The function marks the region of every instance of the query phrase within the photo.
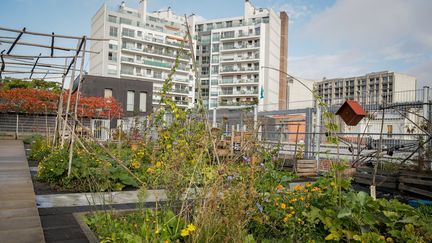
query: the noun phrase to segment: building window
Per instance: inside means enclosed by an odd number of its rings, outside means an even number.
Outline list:
[[[125,18],[120,18],[120,24],[123,24],[132,25],[132,20]]]
[[[113,61],[117,61],[117,57],[116,53],[110,52],[108,54],[108,60]]]
[[[108,21],[112,23],[117,23],[117,17],[112,15],[108,15]]]
[[[127,91],[127,111],[134,111],[134,102],[135,92],[133,91]]]
[[[140,92],[140,99],[139,108],[141,112],[146,112],[147,95],[147,93],[145,92]]]
[[[117,37],[118,35],[118,28],[111,26],[110,27],[109,35],[112,37]]]
[[[112,89],[107,88],[105,89],[104,90],[104,98],[111,98],[112,96]]]
[[[135,37],[135,31],[131,29],[125,28],[123,28],[122,33],[123,36],[134,37]]]
[[[393,126],[391,125],[387,125],[387,134],[388,138],[391,138],[393,133]]]
[[[109,44],[109,49],[113,50],[117,50],[118,48],[118,46],[114,44]]]

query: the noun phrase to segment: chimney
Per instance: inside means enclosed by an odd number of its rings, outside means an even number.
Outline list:
[[[244,15],[245,19],[247,19],[254,14],[255,9],[254,7],[249,0],[245,0],[244,7]]]
[[[147,6],[147,0],[140,0],[139,5],[139,13],[143,22],[146,22]]]

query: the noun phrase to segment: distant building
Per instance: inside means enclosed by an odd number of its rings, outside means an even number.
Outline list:
[[[316,83],[317,92],[322,97],[323,101],[330,105],[337,105],[342,104],[345,100],[350,99],[358,101],[363,105],[372,104],[388,104],[396,102],[405,102],[414,101],[416,98],[416,92],[406,92],[416,90],[417,85],[417,81],[415,77],[404,74],[388,71],[383,71],[381,72],[377,72],[369,73],[365,75],[356,77],[327,79]]]
[[[174,76],[172,77],[173,87],[169,93],[180,107],[191,107],[194,101],[195,87],[192,75],[191,64],[192,58],[190,54],[189,42],[185,41],[186,33],[185,17],[175,15],[170,8],[166,10],[147,13],[147,0],[141,0],[138,9],[126,7],[124,2],[115,10],[108,9],[106,3],[99,9],[92,19],[91,30],[91,37],[109,39],[109,41],[98,42],[92,43],[90,50],[101,53],[90,55],[90,74],[95,75],[120,78],[127,78],[152,82],[154,93],[152,102],[154,106],[160,103],[160,97],[158,93],[161,89],[164,81],[174,65],[180,46],[185,50],[180,53],[179,60],[179,65]],[[192,37],[194,34],[194,17],[190,17],[189,21]]]
[[[201,67],[200,73],[202,94],[209,109],[218,108],[224,108],[233,109],[257,104],[260,111],[286,109],[286,75],[279,71],[261,68],[263,66],[267,66],[287,72],[288,21],[288,15],[284,12],[278,14],[271,9],[257,8],[253,6],[249,0],[244,0],[244,15],[239,17],[198,21],[194,27],[198,37],[196,58]]]
[[[83,96],[105,97],[106,98],[113,97],[122,104],[124,115],[123,119],[119,119],[116,117],[112,117],[100,119],[96,117],[91,120],[91,125],[94,135],[96,132],[96,137],[104,140],[104,139],[108,138],[110,129],[122,126],[125,131],[129,130],[135,126],[137,121],[145,122],[145,117],[152,112],[153,83],[148,81],[109,77],[86,75],[83,80],[81,91]]]
[[[296,79],[289,77],[288,76],[287,93],[287,109],[302,109],[315,107],[315,99],[313,94],[314,84],[315,81],[296,77]]]
[[[191,62],[193,57],[198,61],[204,101],[208,108],[237,108],[257,104],[260,110],[286,109],[286,75],[274,70],[260,68],[267,66],[287,72],[288,29],[288,15],[284,12],[277,14],[274,10],[254,7],[249,0],[244,0],[244,16],[196,22],[196,17],[192,15],[188,19],[192,36],[198,41],[193,44],[196,57],[181,54],[179,67],[173,78],[174,86],[170,93],[179,106],[191,107],[195,100],[196,93]],[[151,81],[154,87],[153,105],[158,104],[160,99],[158,93],[174,62],[179,46],[184,45],[185,52],[190,52],[189,44],[185,42],[186,32],[185,17],[175,15],[169,7],[166,11],[147,12],[147,0],[141,0],[138,9],[128,8],[123,2],[117,10],[109,10],[105,4],[92,18],[91,37],[110,39],[105,42],[94,42],[90,49],[101,54],[90,54],[90,74],[122,78],[128,78]]]

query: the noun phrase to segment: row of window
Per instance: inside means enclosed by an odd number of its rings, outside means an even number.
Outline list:
[[[135,103],[135,91],[127,91],[126,111],[134,111]],[[139,92],[139,111],[142,112],[146,112],[147,94],[146,92]],[[105,98],[109,98],[113,96],[113,92],[112,89],[106,88],[104,91],[104,96]]]

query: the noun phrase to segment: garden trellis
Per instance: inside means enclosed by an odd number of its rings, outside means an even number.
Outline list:
[[[85,36],[78,36],[60,35],[53,32],[48,34],[28,31],[25,27],[21,30],[2,27],[0,25],[0,45],[4,48],[0,53],[0,80],[7,78],[35,79],[52,80],[61,82],[61,91],[57,105],[57,115],[54,132],[53,145],[55,145],[59,142],[62,147],[64,146],[68,119],[72,119],[71,135],[69,165],[69,175],[71,166],[73,152],[73,148],[76,136],[74,136],[78,118],[78,105],[80,97],[80,85],[83,80],[86,54],[99,54],[99,52],[86,50],[86,45],[88,41],[107,41],[106,39],[94,38],[88,38]],[[76,92],[76,96],[74,106],[71,113],[71,107],[72,87],[75,80],[75,72],[79,72],[78,88]],[[65,88],[65,83],[68,78],[70,83],[67,99],[66,112],[63,111],[63,103]],[[55,42],[64,42],[67,41],[77,42],[76,47],[72,46],[60,46]],[[17,48],[18,49],[26,54],[18,54]],[[59,64],[63,58],[64,65]],[[77,66],[78,61],[80,65],[78,69]],[[60,124],[64,125],[60,130]],[[29,37],[28,40],[23,40]],[[42,40],[36,39],[41,38]]]

